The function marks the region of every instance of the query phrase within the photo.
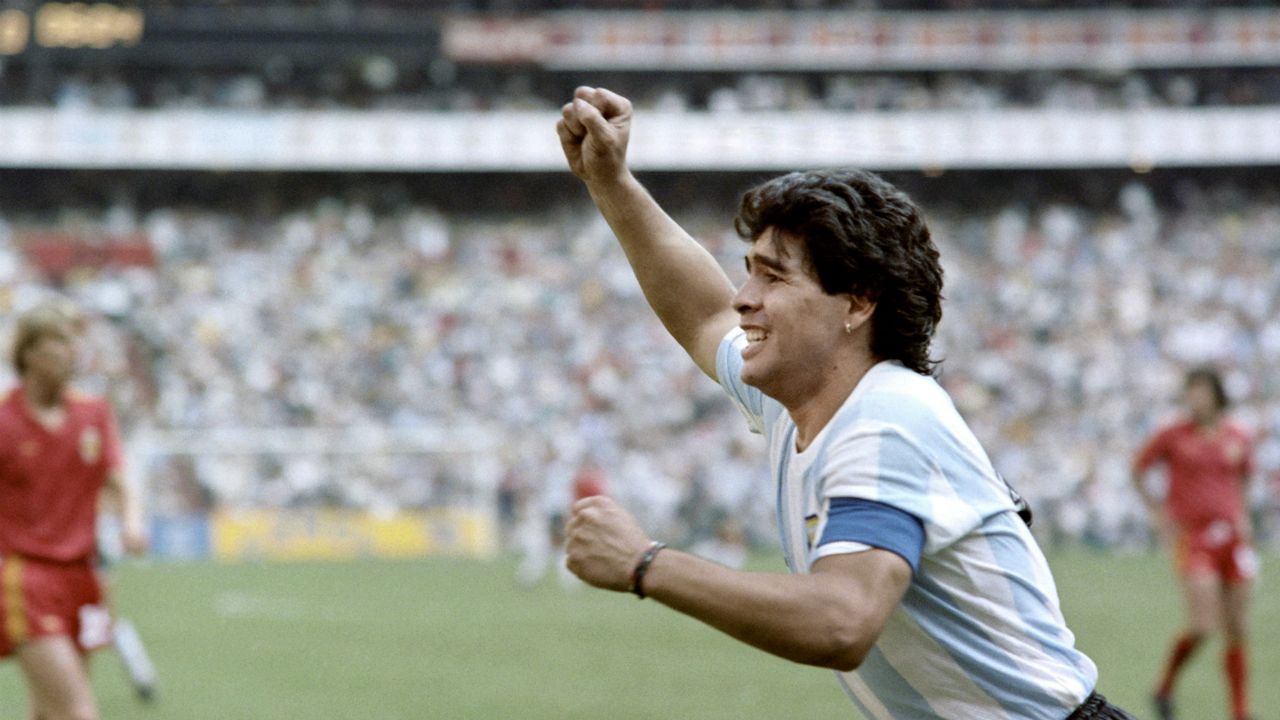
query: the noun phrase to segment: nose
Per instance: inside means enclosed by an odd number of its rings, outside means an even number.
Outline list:
[[[733,299],[733,306],[740,315],[745,315],[759,308],[759,295],[756,281],[752,278],[748,278],[738,289]]]

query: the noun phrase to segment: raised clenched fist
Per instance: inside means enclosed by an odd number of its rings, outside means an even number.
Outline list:
[[[575,91],[573,100],[562,106],[562,118],[557,124],[557,132],[571,171],[586,183],[615,181],[627,174],[626,154],[630,131],[632,112],[630,100],[603,88],[579,87]]]

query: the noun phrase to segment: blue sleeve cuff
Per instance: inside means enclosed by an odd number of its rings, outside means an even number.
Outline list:
[[[841,546],[852,548],[867,546],[885,550],[901,556],[915,573],[918,569],[925,538],[923,525],[919,519],[909,513],[887,504],[859,498],[838,497],[830,500],[825,528],[814,552],[814,558],[838,553]]]

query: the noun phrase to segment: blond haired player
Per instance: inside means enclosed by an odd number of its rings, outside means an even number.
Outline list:
[[[30,693],[31,716],[37,720],[97,720],[98,712],[88,675],[87,652],[111,643],[111,625],[96,567],[95,525],[101,495],[116,503],[124,520],[123,542],[127,551],[137,554],[146,550],[141,507],[122,474],[122,453],[112,409],[104,399],[85,396],[69,388],[76,366],[76,341],[81,320],[71,305],[50,302],[24,313],[18,320],[12,360],[21,382],[0,401],[0,657],[15,656]]]

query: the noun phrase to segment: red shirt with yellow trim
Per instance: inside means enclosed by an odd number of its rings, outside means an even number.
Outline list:
[[[1141,473],[1156,464],[1164,464],[1168,473],[1168,488],[1166,506],[1172,519],[1185,527],[1194,528],[1206,525],[1216,520],[1227,520],[1234,523],[1243,518],[1243,486],[1252,471],[1252,439],[1242,427],[1223,421],[1210,431],[1201,430],[1193,421],[1187,420],[1170,426],[1157,433],[1139,453],[1136,465]]]
[[[68,391],[65,398],[66,416],[61,426],[53,430],[41,424],[29,410],[22,386],[12,389],[0,404],[0,554],[14,554],[56,562],[73,562],[92,558],[96,549],[95,531],[98,497],[109,473],[122,467],[122,452],[113,411],[105,400]]]

